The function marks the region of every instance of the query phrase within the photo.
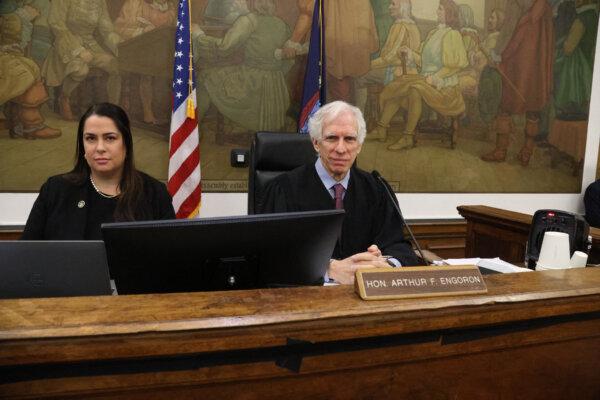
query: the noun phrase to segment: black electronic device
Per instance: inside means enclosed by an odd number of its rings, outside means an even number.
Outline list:
[[[101,228],[106,246],[110,272],[119,294],[181,292],[238,289],[322,284],[336,242],[340,234],[344,214],[343,210],[318,211],[180,220],[132,222],[102,224]]]
[[[545,232],[550,231],[567,233],[569,235],[570,255],[575,251],[582,251],[589,254],[591,243],[591,238],[589,238],[589,226],[583,216],[565,211],[543,209],[535,212],[533,216],[525,256],[525,263],[528,268],[534,269],[538,260]]]
[[[249,149],[232,149],[230,153],[230,166],[237,168],[241,168],[248,167],[249,163]]]
[[[0,241],[0,298],[22,298],[76,296],[97,295],[110,295],[111,291],[104,243],[100,241]]]

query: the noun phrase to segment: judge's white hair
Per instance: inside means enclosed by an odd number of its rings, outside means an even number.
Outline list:
[[[366,135],[366,124],[364,118],[360,109],[350,104],[343,101],[334,101],[323,106],[311,117],[308,123],[308,127],[309,133],[312,139],[318,141],[322,140],[322,133],[323,124],[336,118],[340,115],[347,112],[353,114],[357,127],[358,142],[362,144]]]

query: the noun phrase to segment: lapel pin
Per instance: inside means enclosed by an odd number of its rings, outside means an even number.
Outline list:
[[[82,208],[85,206],[85,202],[84,200],[80,200],[77,204],[77,207],[81,209]]]

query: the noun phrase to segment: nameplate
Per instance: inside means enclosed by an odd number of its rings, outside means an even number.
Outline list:
[[[464,265],[460,266],[422,267],[378,268],[361,269],[356,271],[355,280],[355,289],[363,300],[375,300],[409,298],[487,293],[487,288],[483,278],[478,268],[472,265]]]

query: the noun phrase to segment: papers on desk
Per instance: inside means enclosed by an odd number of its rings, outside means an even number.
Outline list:
[[[434,265],[476,265],[479,267],[484,268],[501,273],[509,273],[532,272],[530,269],[514,265],[500,259],[497,257],[495,258],[471,258],[449,259],[438,261],[434,261]]]

